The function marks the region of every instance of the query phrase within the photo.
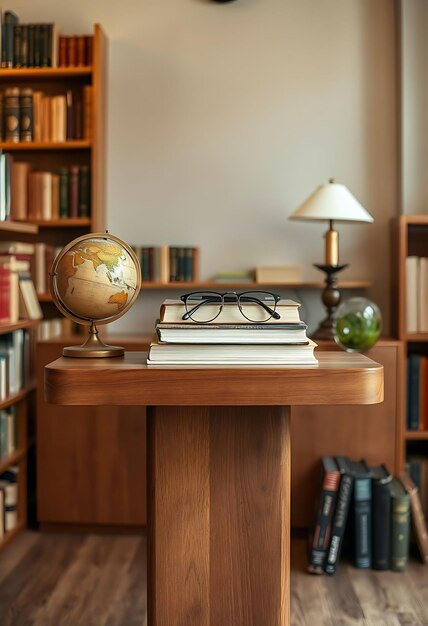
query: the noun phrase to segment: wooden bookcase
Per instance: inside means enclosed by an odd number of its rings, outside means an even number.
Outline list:
[[[34,142],[22,143],[0,142],[0,150],[11,153],[15,160],[29,162],[35,171],[57,171],[60,166],[89,165],[91,172],[91,212],[89,218],[45,220],[28,220],[21,222],[0,222],[0,236],[3,241],[41,242],[61,248],[74,238],[90,232],[103,232],[105,228],[105,201],[106,119],[107,39],[100,25],[95,24],[93,28],[93,64],[86,67],[63,67],[0,69],[0,91],[11,86],[30,87],[50,95],[63,94],[69,89],[80,89],[87,85],[92,85],[93,91],[92,104],[91,139],[60,142]],[[27,466],[28,446],[26,426],[34,403],[31,392],[36,388],[36,379],[30,387],[1,405],[1,408],[17,403],[19,441],[18,449],[8,459],[0,460],[0,471],[13,464],[19,464],[18,505],[18,527],[4,539],[0,546],[5,545],[19,529],[25,527],[27,520]],[[61,317],[49,293],[38,294],[45,318]],[[45,416],[39,413],[36,417],[35,434],[30,443],[38,448],[39,444]],[[61,438],[61,422],[57,419],[48,441],[54,446],[57,437]],[[12,327],[0,327],[1,334],[16,328],[31,328],[35,323],[23,321]],[[45,476],[42,470],[37,482],[38,498],[43,492],[43,480]],[[37,448],[37,461],[43,469],[43,460]],[[82,439],[88,432],[83,429]]]
[[[402,215],[392,221],[392,297],[393,327],[395,335],[403,342],[405,355],[412,353],[428,355],[428,333],[407,333],[406,306],[406,258],[409,256],[428,257],[428,215]],[[401,467],[404,467],[406,456],[410,448],[417,446],[417,452],[428,456],[428,430],[407,430],[405,404],[407,395],[406,374],[406,365],[405,361],[402,370],[402,383],[404,390],[400,447],[401,453]]]
[[[15,528],[4,535],[0,540],[0,550],[4,548],[27,523],[27,463],[29,450],[33,442],[28,440],[28,425],[33,419],[35,380],[31,380],[28,385],[17,393],[10,396],[0,403],[0,409],[6,409],[14,405],[16,406],[17,428],[17,439],[15,451],[5,457],[0,457],[0,474],[13,466],[18,466],[18,489],[17,524]],[[7,241],[12,237],[18,240],[24,235],[35,235],[38,229],[35,225],[10,222],[0,222],[0,241]],[[12,324],[0,324],[0,336],[21,329],[29,333],[34,333],[39,322],[32,320],[22,320]]]

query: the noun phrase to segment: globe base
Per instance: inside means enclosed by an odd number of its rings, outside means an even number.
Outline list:
[[[118,357],[123,356],[125,351],[123,347],[107,345],[98,336],[98,331],[95,324],[91,322],[88,338],[85,343],[79,346],[68,346],[63,349],[63,356],[67,357],[84,358],[93,358]]]

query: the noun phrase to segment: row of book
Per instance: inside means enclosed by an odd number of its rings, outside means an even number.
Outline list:
[[[140,262],[143,281],[148,281],[165,283],[174,282],[190,282],[198,280],[197,261],[198,249],[194,247],[182,246],[133,246],[133,249]]]
[[[1,23],[1,55],[0,64],[2,68],[74,66],[88,66],[92,64],[93,52],[93,37],[81,35],[77,36],[59,36],[56,23],[36,23],[24,24],[20,23],[17,14],[11,11],[5,11],[2,17]]]
[[[428,387],[428,357],[417,354],[409,354],[407,358],[407,367],[406,371],[407,377],[406,416],[406,424],[407,430],[418,431],[424,431],[428,430],[428,397],[427,393]]]
[[[299,313],[299,303],[289,300],[282,300],[277,296],[261,292],[248,292],[240,295],[239,303],[233,296],[223,299],[210,292],[199,292],[187,297],[183,296],[181,300],[165,300],[161,306],[159,318],[155,329],[156,333],[151,343],[147,363],[151,365],[214,364],[275,365],[318,364],[313,351],[317,345],[306,336],[307,326],[301,321]]]
[[[18,515],[17,511],[18,503],[18,480],[19,470],[18,466],[11,466],[8,470],[0,474],[0,540],[8,532],[12,531],[18,525]]]
[[[10,86],[0,93],[0,141],[17,143],[22,142],[64,142],[69,140],[90,139],[92,131],[92,97],[93,91],[91,85],[86,85],[81,89],[68,89],[65,94],[49,95],[29,87]]]
[[[64,317],[57,317],[59,318],[45,319],[41,320],[37,327],[36,332],[37,341],[45,341],[63,335],[71,335],[73,332],[73,325],[72,321]]]
[[[30,163],[26,162],[16,161],[10,153],[4,153],[0,151],[0,179],[3,183],[0,189],[0,220],[11,219],[15,221],[20,221],[29,219],[40,220],[51,220],[84,217],[89,217],[91,209],[91,193],[90,170],[89,166],[83,165],[62,166],[56,171],[33,171]]]
[[[0,402],[15,394],[28,385],[30,378],[30,341],[28,332],[22,328],[9,333],[0,335]]]
[[[33,278],[39,279],[40,283],[46,286],[46,273],[44,244],[35,244],[16,242],[0,242],[0,323],[14,324],[20,319],[42,319],[42,313],[38,299]]]
[[[8,408],[0,410],[0,459],[7,457],[9,455],[16,450],[17,444],[17,420],[16,405],[13,405]]]
[[[408,333],[421,333],[428,332],[428,258],[415,256],[410,256],[406,258],[405,272],[406,296],[406,329]]]
[[[343,456],[324,456],[322,460],[321,485],[314,527],[309,542],[308,572],[315,574],[335,574],[346,540],[353,552],[354,563],[357,568],[368,569],[403,571],[407,567],[409,551],[410,523],[411,517],[423,563],[428,564],[428,537],[426,524],[417,487],[406,472],[402,473],[399,478],[393,477],[385,465],[369,466],[364,460],[357,462]]]

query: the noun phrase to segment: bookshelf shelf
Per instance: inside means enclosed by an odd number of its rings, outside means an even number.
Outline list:
[[[4,151],[42,151],[83,150],[89,150],[92,146],[92,142],[89,140],[71,140],[64,142],[0,142],[0,149]]]
[[[408,342],[415,343],[423,343],[428,342],[428,333],[408,333],[405,338]]]
[[[0,222],[0,234],[3,232],[9,234],[13,233],[20,234],[38,234],[38,228],[36,224],[29,223],[25,222],[19,222],[13,221],[5,220]]]
[[[143,290],[157,290],[168,289],[173,290],[190,289],[201,290],[205,289],[210,290],[228,290],[238,288],[243,290],[276,289],[282,289],[286,288],[295,289],[321,289],[325,286],[322,282],[312,281],[302,281],[282,284],[274,283],[238,282],[225,282],[209,281],[187,282],[174,282],[166,283],[145,281],[141,285]],[[371,287],[371,281],[365,280],[350,280],[339,282],[338,287],[342,289],[366,289]]]
[[[5,400],[0,403],[0,409],[4,409],[23,400],[27,396],[30,391],[34,390],[36,386],[35,381],[34,381],[14,395],[10,396]]]
[[[37,326],[39,324],[39,320],[22,320],[12,324],[0,324],[0,335],[15,331],[15,330],[32,328]]]
[[[65,219],[45,220],[29,220],[30,223],[35,225],[41,228],[52,228],[83,227],[87,227],[91,225],[91,218],[63,218]]]
[[[81,66],[77,67],[59,67],[37,68],[20,68],[0,69],[0,80],[20,79],[29,80],[36,80],[41,78],[54,79],[60,79],[74,77],[90,76],[93,70],[92,66]]]
[[[26,457],[26,449],[18,449],[5,457],[0,457],[0,473],[2,473],[6,470],[11,466],[18,463]]]
[[[406,431],[405,436],[406,440],[422,440],[420,441],[428,440],[428,431]]]

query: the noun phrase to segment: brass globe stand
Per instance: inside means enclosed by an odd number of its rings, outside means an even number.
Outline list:
[[[314,264],[315,267],[326,274],[325,282],[325,286],[322,293],[322,301],[327,310],[327,314],[320,324],[318,328],[312,336],[315,339],[330,340],[334,340],[334,312],[341,300],[341,295],[339,290],[337,287],[337,274],[348,266],[347,264],[339,265]]]
[[[94,322],[91,322],[88,339],[82,345],[65,347],[63,350],[63,356],[81,358],[108,357],[119,357],[124,355],[124,348],[122,347],[105,344],[98,336],[98,330]]]

